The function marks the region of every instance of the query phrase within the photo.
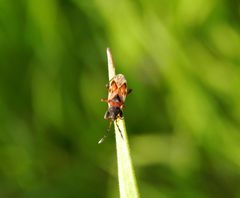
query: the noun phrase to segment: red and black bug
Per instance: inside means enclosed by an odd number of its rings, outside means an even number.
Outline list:
[[[124,104],[126,99],[126,97],[132,90],[127,88],[127,82],[123,74],[117,74],[111,79],[107,85],[108,93],[108,98],[106,99],[101,99],[102,102],[107,102],[108,104],[108,109],[105,114],[104,117],[104,119],[106,119],[110,121],[109,124],[109,128],[108,126],[107,132],[104,136],[99,142],[99,144],[102,143],[107,136],[109,131],[110,131],[112,123],[116,121],[116,124],[120,133],[121,133],[122,139],[123,137],[122,133],[118,125],[117,120],[119,119],[123,119],[123,113],[122,109],[124,108]]]

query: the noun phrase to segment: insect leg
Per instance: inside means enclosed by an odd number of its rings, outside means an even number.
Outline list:
[[[108,135],[110,131],[112,125],[112,121],[110,119],[109,126],[106,133],[104,134],[103,138],[100,139],[98,143],[99,144],[101,144],[105,139]]]
[[[119,113],[119,116],[117,116],[121,119],[123,119],[124,118],[122,109]],[[123,105],[123,107],[124,107],[124,106]]]
[[[108,104],[108,99],[104,98],[100,100],[102,101],[100,102],[107,102]]]
[[[108,90],[109,88],[109,83],[108,83],[105,85]]]
[[[127,95],[131,93],[132,91],[132,89],[128,89],[127,91]]]
[[[109,110],[107,110],[104,116],[104,119],[109,119],[110,115],[110,114]]]

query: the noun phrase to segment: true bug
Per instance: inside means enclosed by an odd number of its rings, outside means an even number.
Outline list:
[[[123,139],[123,137],[122,133],[118,125],[117,120],[117,119],[121,119],[123,118],[123,114],[122,109],[124,108],[124,104],[126,99],[126,97],[132,90],[127,88],[127,82],[123,74],[117,74],[112,78],[106,86],[108,90],[108,98],[106,99],[101,99],[102,102],[107,102],[108,104],[108,109],[105,114],[104,117],[104,119],[106,119],[110,121],[109,124],[109,128],[108,126],[107,132],[102,139],[98,142],[99,144],[102,143],[107,136],[111,128],[112,123],[115,121],[121,135]]]

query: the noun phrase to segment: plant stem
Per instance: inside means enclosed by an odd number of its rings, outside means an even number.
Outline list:
[[[131,158],[130,151],[128,143],[127,131],[126,130],[124,118],[123,119],[119,119],[114,122],[115,133],[116,141],[117,156],[118,172],[119,187],[120,193],[120,197],[123,198],[138,198],[139,196],[136,180],[134,171]],[[108,67],[108,71],[109,79],[110,80],[116,75],[111,52],[109,48],[107,48]],[[121,133],[122,131],[123,138],[121,137]],[[117,126],[118,123],[119,129]],[[120,128],[121,132],[119,130]]]

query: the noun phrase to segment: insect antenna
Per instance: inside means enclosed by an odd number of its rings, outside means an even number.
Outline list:
[[[121,131],[117,121],[116,119],[116,125],[119,131],[122,138],[123,139],[124,139],[123,136],[122,131]]]
[[[109,125],[107,129],[107,131],[104,135],[99,141],[98,144],[101,144],[109,134],[112,124],[112,122],[110,119]]]

